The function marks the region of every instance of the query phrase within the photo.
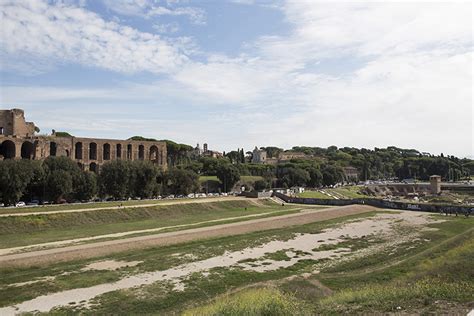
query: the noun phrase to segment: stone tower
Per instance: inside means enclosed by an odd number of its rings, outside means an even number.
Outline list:
[[[433,194],[437,194],[441,193],[441,177],[438,175],[433,175],[431,176],[430,177],[430,185],[431,193]]]

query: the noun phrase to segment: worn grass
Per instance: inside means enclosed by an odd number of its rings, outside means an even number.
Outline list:
[[[51,214],[11,217],[0,217],[0,248],[8,248],[55,241],[65,240],[131,231],[179,225],[187,225],[207,221],[257,214],[262,214],[293,209],[289,207],[284,208],[280,205],[267,201],[235,201],[158,206],[143,208],[121,209],[101,211],[79,212],[59,214]],[[215,222],[207,225],[219,224],[223,223]]]
[[[184,263],[205,259],[224,254],[225,251],[235,251],[250,247],[257,246],[277,238],[283,240],[292,238],[296,232],[303,233],[316,233],[350,219],[362,218],[373,216],[375,212],[301,226],[257,232],[236,236],[205,240],[170,246],[150,248],[119,253],[100,258],[82,260],[53,264],[46,267],[14,268],[0,268],[0,306],[4,306],[36,297],[43,294],[81,287],[89,286],[117,280],[131,273],[138,273],[168,269]],[[125,310],[134,313],[156,313],[174,311],[224,293],[229,290],[257,282],[279,279],[300,272],[304,272],[315,263],[311,260],[304,260],[291,267],[267,273],[260,273],[248,271],[229,269],[214,269],[213,273],[207,277],[200,275],[189,279],[186,283],[186,290],[182,292],[175,292],[158,284],[143,287],[137,290],[118,291],[104,295],[99,298],[101,305],[89,312],[93,314],[119,314]],[[80,269],[92,262],[105,259],[124,261],[143,261],[139,266],[126,268],[115,271],[92,271],[84,272]],[[62,275],[59,279],[41,281],[37,283],[16,287],[10,286],[16,283],[39,280],[45,276]],[[80,287],[77,280],[81,280]]]
[[[424,242],[413,241],[403,245],[392,255],[382,253],[323,267],[320,273],[307,278],[301,275],[320,267],[315,260],[302,260],[293,266],[263,273],[234,268],[217,268],[211,270],[209,275],[196,273],[183,280],[186,288],[181,292],[174,290],[171,284],[160,282],[138,288],[111,292],[96,298],[96,305],[89,310],[80,310],[73,307],[63,307],[54,312],[62,314],[80,312],[86,314],[136,314],[175,315],[187,310],[189,315],[228,315],[224,313],[252,315],[349,314],[377,314],[401,311],[415,314],[428,312],[450,314],[460,312],[468,305],[474,296],[472,263],[474,259],[474,218],[450,217],[446,222],[432,224],[438,231],[425,231],[420,234]],[[4,306],[43,294],[73,288],[88,286],[119,279],[126,275],[150,271],[164,270],[185,263],[221,255],[226,251],[236,251],[249,247],[254,247],[275,239],[286,240],[293,237],[295,233],[317,233],[351,219],[360,219],[377,214],[373,212],[324,222],[242,235],[120,253],[105,257],[110,260],[144,261],[137,266],[114,271],[97,271],[79,272],[83,266],[100,258],[57,264],[41,268],[0,269],[0,305]],[[7,285],[17,282],[23,282],[51,275],[64,274],[58,279],[15,288]],[[356,249],[369,247],[378,241],[346,240],[344,245]],[[265,255],[276,260],[287,260],[283,251]],[[277,284],[278,291],[273,288],[247,288],[256,284]],[[290,305],[283,304],[287,298],[291,301]],[[301,277],[287,279],[297,274]],[[297,308],[288,310],[288,306]]]

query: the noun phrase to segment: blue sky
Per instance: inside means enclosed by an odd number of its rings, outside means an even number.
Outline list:
[[[473,156],[472,63],[473,54],[472,3],[459,1],[441,2],[384,1],[353,2],[288,0],[266,1],[241,0],[229,1],[143,0],[84,0],[42,1],[4,0],[0,2],[1,16],[0,59],[0,108],[20,107],[46,134],[52,129],[68,131],[74,135],[109,138],[124,138],[139,135],[193,144],[207,142],[213,149],[227,151],[243,147],[248,150],[256,146],[277,146],[288,148],[296,145],[374,147],[396,146],[461,156]]]

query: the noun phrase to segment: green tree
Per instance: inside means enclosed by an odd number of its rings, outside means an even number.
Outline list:
[[[84,201],[88,201],[92,199],[96,195],[98,190],[97,181],[97,177],[95,173],[87,171],[82,172],[79,178],[76,182],[74,192],[74,196],[77,200]]]
[[[61,169],[57,169],[50,172],[49,173],[46,180],[46,195],[48,199],[55,202],[59,202],[62,198],[67,198],[69,194],[73,192],[73,179],[71,173]]]
[[[0,162],[0,197],[5,205],[13,205],[20,200],[33,176],[33,173],[30,161],[22,160],[18,161],[12,160],[4,160]]]
[[[110,196],[116,199],[124,199],[130,197],[131,189],[131,163],[128,161],[116,160],[105,163],[102,167],[98,178],[100,194],[104,196]]]
[[[268,188],[269,187],[269,183],[267,181],[263,180],[256,180],[254,184],[254,189],[258,191],[260,191]]]
[[[321,172],[323,176],[323,185],[327,186],[332,185],[333,185],[342,181],[343,179],[344,173],[341,167],[338,166],[333,164],[324,164],[321,169]]]
[[[71,194],[74,192],[75,186],[81,176],[81,171],[77,164],[68,157],[48,157],[43,164],[43,168],[45,172],[45,195],[50,201],[57,202],[62,199],[68,199],[72,198]]]
[[[310,167],[307,171],[308,171],[310,178],[308,182],[307,183],[308,186],[315,187],[320,187],[323,183],[323,176],[319,168],[314,167]]]
[[[143,198],[150,198],[157,194],[158,188],[157,178],[159,173],[159,169],[155,165],[148,161],[134,161],[131,166],[131,172],[130,191],[133,192],[133,196]]]
[[[217,176],[219,180],[220,180],[222,184],[222,188],[224,192],[227,192],[231,191],[234,186],[240,179],[240,174],[239,170],[235,166],[228,164],[223,164],[218,167],[217,172]]]
[[[187,195],[194,192],[198,190],[199,186],[199,177],[194,171],[189,170],[173,168],[164,174],[164,181],[165,187],[164,189],[166,193],[177,195],[181,194],[183,195]]]

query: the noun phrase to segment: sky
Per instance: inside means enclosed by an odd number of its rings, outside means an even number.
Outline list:
[[[0,0],[0,109],[23,108],[28,120],[34,121],[44,134],[54,130],[70,132],[74,136],[124,139],[137,135],[189,144],[208,143],[210,149],[222,151],[267,146],[290,148],[294,146],[382,147],[393,146],[474,158],[473,67],[473,2],[355,1],[281,0],[60,0],[56,1]]]

